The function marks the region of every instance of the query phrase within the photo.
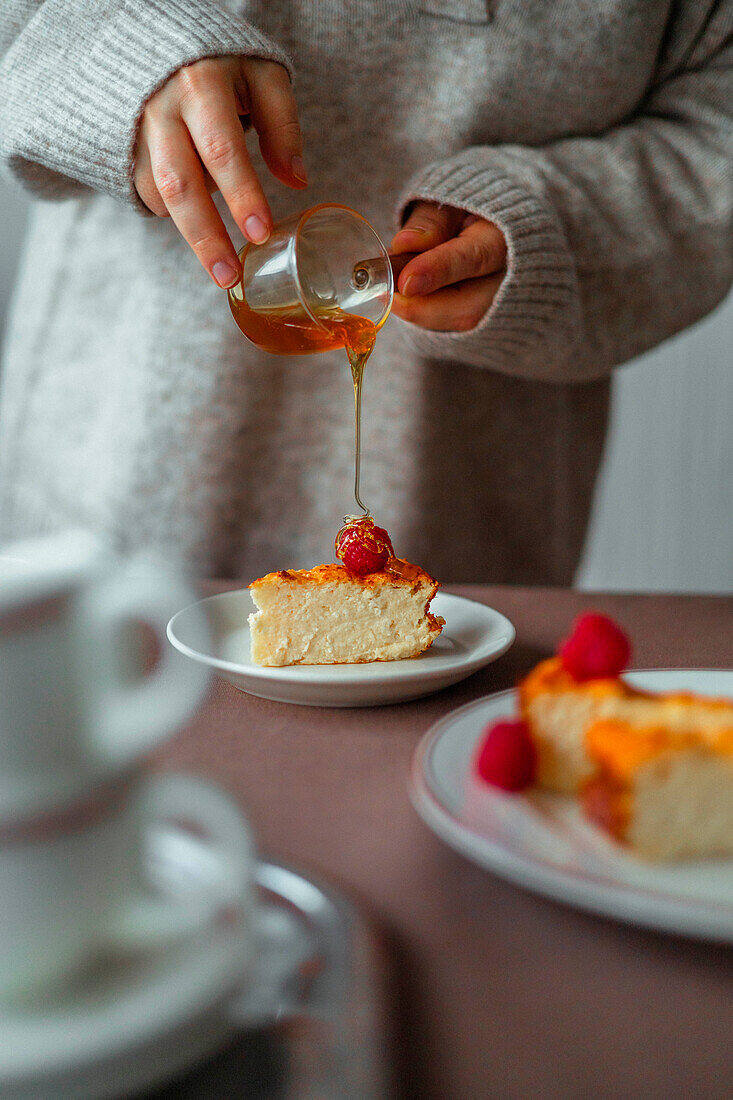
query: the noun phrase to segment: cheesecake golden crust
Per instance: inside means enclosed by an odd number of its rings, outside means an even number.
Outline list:
[[[614,838],[650,860],[733,853],[733,704],[725,700],[710,700],[713,722],[702,713],[702,724],[678,730],[662,724],[643,726],[617,720],[602,720],[591,725],[586,734],[586,748],[595,773],[582,785],[581,798],[584,812],[591,821]],[[688,704],[709,702],[686,694],[664,699]]]
[[[592,680],[579,683],[564,668],[559,657],[553,657],[540,663],[518,686],[520,715],[527,724],[537,750],[537,780],[540,785],[559,791],[576,792],[591,771],[584,743],[585,730],[595,718],[614,715],[640,700],[653,698],[646,693],[636,691],[617,678]]]
[[[572,676],[559,656],[540,663],[518,687],[519,708],[537,750],[537,781],[542,787],[579,794],[585,816],[605,833],[643,858],[658,860],[733,854],[733,700],[695,695],[690,692],[654,693],[637,690],[618,676],[585,680]]]
[[[278,581],[284,583],[303,585],[322,585],[332,583],[358,583],[365,588],[377,588],[402,581],[407,581],[414,584],[431,584],[436,592],[440,584],[420,567],[403,559],[394,558],[382,571],[364,575],[351,574],[341,563],[330,563],[316,566],[307,570],[288,569],[270,573],[252,582],[248,587],[254,589]]]
[[[635,689],[619,677],[578,682],[564,668],[560,659],[556,657],[541,662],[518,687],[520,712],[535,742],[538,755],[538,782],[547,788],[575,793],[595,770],[595,763],[590,759],[585,733],[595,722],[618,721],[637,729],[656,727],[668,729],[674,735],[702,731],[701,736],[715,739],[733,725],[733,703],[724,699],[710,699],[687,692],[656,694]]]
[[[727,708],[731,727],[689,728],[676,731],[668,726],[660,725],[640,726],[618,720],[602,720],[591,725],[586,733],[586,748],[593,765],[610,778],[625,784],[646,764],[667,754],[699,748],[733,759],[733,704],[714,699],[715,709]],[[670,702],[668,697],[662,700],[664,704]],[[686,699],[695,698],[688,695]]]
[[[540,662],[525,678],[519,685],[520,699],[529,701],[538,695],[546,693],[559,694],[569,690],[576,692],[581,691],[585,694],[602,695],[610,694],[617,695],[624,693],[624,683],[618,678],[591,680],[580,683],[566,671],[560,657],[552,657]]]
[[[301,664],[353,664],[402,659],[419,655],[431,646],[442,630],[443,620],[430,612],[430,603],[439,586],[438,582],[422,569],[403,559],[393,559],[384,570],[362,576],[351,573],[341,564],[320,565],[308,570],[283,570],[269,574],[251,583],[249,587],[258,612],[250,616],[251,656],[255,663],[270,666]]]

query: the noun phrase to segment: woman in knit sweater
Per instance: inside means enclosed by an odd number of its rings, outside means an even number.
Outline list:
[[[611,369],[701,317],[726,295],[733,271],[733,4],[728,0],[559,2],[540,0],[84,0],[5,0],[0,15],[0,156],[6,169],[36,196],[3,363],[0,403],[0,534],[5,538],[74,524],[92,527],[121,546],[181,554],[200,573],[247,576],[324,560],[350,498],[353,428],[348,371],[342,353],[301,359],[270,357],[246,343],[232,323],[221,288],[236,281],[241,237],[262,241],[274,220],[321,201],[344,202],[362,212],[386,240],[403,224],[392,249],[422,253],[402,272],[392,320],[383,328],[366,374],[363,495],[399,550],[446,580],[569,583],[577,562],[604,437]],[[242,115],[260,140],[244,142]]]

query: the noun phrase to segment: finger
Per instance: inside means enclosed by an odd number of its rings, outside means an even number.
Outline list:
[[[292,188],[303,189],[307,184],[307,174],[302,157],[303,145],[296,103],[288,74],[280,64],[269,62],[249,62],[246,70],[250,99],[250,114],[253,125],[258,135],[261,152],[268,167],[275,177]]]
[[[272,226],[272,217],[268,203],[249,157],[231,86],[218,73],[209,78],[198,94],[185,97],[181,104],[181,116],[204,166],[216,183],[237,225],[247,239],[257,244],[263,243],[269,236]]]
[[[205,186],[203,169],[184,124],[179,120],[169,122],[151,132],[149,142],[150,158],[155,185],[175,224],[202,264],[220,287],[232,287],[241,276],[241,269],[237,255],[219,214]]]
[[[169,212],[158,191],[154,181],[147,144],[141,140],[137,151],[133,181],[139,197],[152,213],[160,217],[169,217]]]
[[[392,312],[403,319],[428,330],[437,331],[469,331],[478,325],[493,301],[504,276],[500,273],[454,285],[426,296],[406,297],[400,294],[395,295]]]
[[[408,296],[418,294],[430,294],[440,289],[465,280],[479,278],[502,270],[506,263],[507,250],[504,236],[496,226],[486,220],[476,220],[464,228],[458,236],[418,256],[405,267],[399,281],[400,292]]]
[[[456,208],[435,203],[419,201],[414,205],[402,229],[395,235],[389,249],[397,253],[405,251],[425,251],[449,240],[458,232],[464,213]]]

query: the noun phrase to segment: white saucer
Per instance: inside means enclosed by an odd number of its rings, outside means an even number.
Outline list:
[[[73,984],[26,1004],[0,1007],[0,1096],[5,1100],[86,1100],[133,1094],[175,1075],[220,1047],[238,1026],[226,1011],[229,1001],[242,988],[250,966],[254,934],[243,912],[233,910],[215,925],[166,947],[107,958]],[[150,871],[160,890],[175,897],[195,894],[223,872],[219,860],[208,845],[191,834],[165,826],[151,834]]]
[[[200,1073],[205,1081],[209,1071],[204,1062],[239,1033],[297,1018],[301,1042],[309,1027],[311,1043],[320,1041],[319,1051],[347,1081],[353,1075],[332,1046],[342,1026],[348,1034],[357,1001],[361,1012],[355,1025],[362,1040],[369,1022],[361,998],[378,964],[362,921],[349,902],[331,889],[284,866],[260,860],[252,870],[257,903],[251,928],[234,913],[216,929],[190,938],[174,948],[135,958],[108,959],[93,972],[53,998],[47,995],[24,1008],[0,1007],[0,1097],[4,1100],[112,1100],[147,1092],[202,1063]],[[221,864],[210,848],[191,834],[166,825],[152,835],[149,873],[164,893],[177,896],[200,891],[211,878],[221,876]],[[316,1058],[313,1075],[324,1068]],[[239,1076],[247,1069],[238,1063],[236,1071]]]
[[[254,609],[248,589],[242,589],[210,597],[177,613],[168,624],[168,636],[172,644],[185,655],[210,667],[239,689],[267,699],[303,705],[335,707],[353,707],[397,703],[421,697],[456,683],[497,658],[510,647],[515,637],[514,628],[507,618],[485,605],[454,595],[438,593],[431,606],[431,611],[447,620],[443,631],[432,647],[419,657],[409,660],[347,665],[305,665],[269,668],[251,664],[248,616]],[[213,637],[213,653],[199,636],[194,608],[204,607]]]
[[[636,860],[585,821],[574,798],[534,790],[531,794],[506,794],[474,778],[471,765],[475,748],[488,723],[516,714],[516,693],[508,691],[463,706],[437,722],[420,742],[413,759],[409,790],[415,807],[429,827],[448,844],[473,861],[519,885],[551,898],[627,922],[713,941],[733,942],[733,859],[717,859],[658,864]],[[636,686],[654,691],[689,690],[712,695],[733,697],[733,671],[650,670],[628,674],[628,680]]]

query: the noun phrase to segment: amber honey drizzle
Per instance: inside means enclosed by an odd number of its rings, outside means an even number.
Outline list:
[[[385,566],[385,570],[394,574],[407,581],[414,582],[425,575],[423,570],[410,562],[392,556]]]
[[[355,468],[354,491],[356,503],[364,517],[371,513],[360,499],[361,401],[364,367],[374,347],[377,329],[374,323],[367,318],[332,308],[316,313],[317,322],[303,313],[284,309],[258,312],[250,308],[243,294],[229,293],[229,302],[235,321],[243,333],[258,346],[274,354],[302,354],[322,352],[344,347],[350,363],[354,389],[355,425]]]
[[[346,332],[344,343],[351,368],[354,390],[355,426],[355,455],[354,494],[357,507],[361,509],[364,516],[369,516],[370,512],[361,499],[360,494],[361,428],[361,403],[364,368],[374,346],[376,334],[376,329],[373,323],[362,317],[350,316],[347,324],[344,325]]]

